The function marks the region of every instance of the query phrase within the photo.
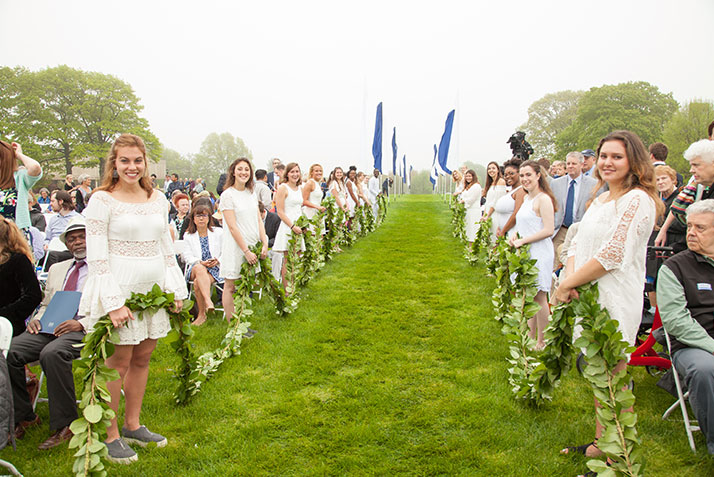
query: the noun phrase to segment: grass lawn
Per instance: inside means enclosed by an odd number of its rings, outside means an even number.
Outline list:
[[[170,444],[164,449],[138,450],[139,461],[131,466],[109,465],[109,475],[144,476],[182,475],[380,475],[573,476],[586,471],[585,458],[557,454],[564,445],[587,443],[595,435],[592,395],[586,382],[574,371],[563,383],[553,402],[537,410],[512,399],[507,381],[506,344],[489,302],[493,284],[482,266],[470,267],[462,257],[462,247],[452,238],[447,207],[434,196],[406,196],[393,202],[384,225],[330,262],[304,291],[298,311],[288,318],[277,318],[266,304],[258,305],[252,324],[259,334],[244,343],[242,355],[227,361],[188,407],[176,407],[171,396],[174,388],[170,368],[177,363],[169,346],[161,343],[154,354],[142,419],[149,428],[167,436]],[[661,421],[661,413],[673,401],[643,369],[635,369],[637,409],[649,476],[714,476],[714,460],[707,455],[702,434],[695,435],[699,453],[690,452],[681,423]],[[69,476],[73,460],[67,447],[43,452],[35,449],[49,434],[45,423],[20,441],[16,452],[6,448],[0,456],[14,463],[26,476]],[[199,352],[218,346],[226,325],[211,322],[197,330],[196,345]],[[47,403],[37,405],[44,423],[48,421]]]

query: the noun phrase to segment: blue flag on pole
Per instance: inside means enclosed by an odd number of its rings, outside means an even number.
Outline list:
[[[379,170],[382,174],[382,103],[380,102],[377,107],[376,117],[375,128],[372,151],[374,159],[374,169]]]
[[[445,130],[442,136],[438,151],[438,162],[441,169],[447,174],[451,174],[451,172],[447,166],[447,162],[449,149],[452,130],[455,112],[453,109],[447,116],[445,126]]]
[[[434,189],[438,175],[437,168],[437,146],[438,145],[434,144],[434,157],[431,168],[430,173],[430,181],[432,184],[432,188]]]
[[[397,172],[396,163],[397,154],[396,133],[396,127],[394,127],[393,130],[392,144],[393,156],[393,172],[396,176]]]
[[[406,183],[407,168],[406,167],[406,155],[403,156],[402,167],[402,182],[405,183]]]

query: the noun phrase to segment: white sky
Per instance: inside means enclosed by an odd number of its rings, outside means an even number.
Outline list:
[[[61,64],[115,75],[131,84],[142,101],[151,128],[165,146],[186,153],[198,152],[202,140],[211,132],[229,132],[244,139],[260,168],[273,156],[305,166],[318,161],[327,168],[355,164],[363,171],[372,167],[371,148],[376,104],[384,102],[383,163],[391,170],[391,129],[396,126],[400,160],[403,153],[416,170],[430,167],[434,143],[439,143],[448,111],[457,108],[449,166],[468,160],[482,164],[510,157],[506,140],[527,118],[527,107],[546,93],[640,80],[648,81],[682,102],[695,98],[714,99],[714,0],[472,1],[250,1],[62,1],[0,0],[0,65],[21,65],[35,70]]]

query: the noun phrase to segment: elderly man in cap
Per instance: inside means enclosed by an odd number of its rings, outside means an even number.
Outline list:
[[[671,337],[671,352],[675,368],[683,378],[690,392],[689,399],[707,443],[709,453],[714,455],[714,199],[698,201],[686,209],[688,249],[677,254],[665,261],[658,274],[657,293],[660,314],[664,328]]]
[[[34,412],[30,396],[27,389],[24,365],[39,360],[47,379],[51,436],[39,446],[40,450],[50,449],[71,438],[70,424],[78,417],[72,368],[72,361],[80,356],[80,350],[75,345],[81,342],[85,334],[85,324],[77,317],[75,308],[73,318],[71,309],[65,312],[71,317],[57,325],[52,333],[43,332],[41,320],[56,292],[61,291],[81,292],[87,277],[85,221],[81,215],[72,219],[64,232],[60,235],[60,239],[72,254],[74,259],[57,263],[50,268],[48,276],[44,298],[38,311],[27,326],[27,330],[12,340],[7,360],[13,394],[16,426],[15,431],[16,438],[20,439],[24,436],[26,429],[39,424],[41,419]]]
[[[595,173],[596,154],[594,150],[590,149],[587,149],[580,152],[584,156],[584,160],[582,166],[582,174],[585,176],[591,176]]]

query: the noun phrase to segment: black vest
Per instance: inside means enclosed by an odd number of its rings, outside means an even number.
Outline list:
[[[708,334],[714,338],[714,267],[701,255],[687,249],[663,262],[673,273],[684,289],[688,309],[692,317],[705,329]],[[672,354],[687,346],[671,336]]]

